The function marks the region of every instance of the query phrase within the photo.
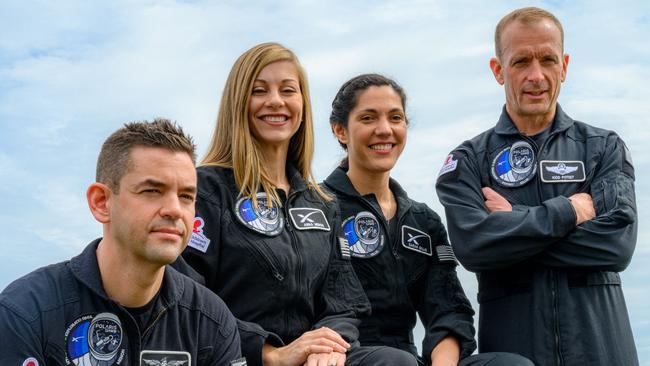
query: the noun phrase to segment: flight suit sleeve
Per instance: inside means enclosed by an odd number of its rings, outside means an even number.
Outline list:
[[[556,197],[543,202],[540,206],[531,207],[517,206],[510,212],[496,212],[490,213],[485,205],[482,192],[481,177],[476,155],[468,147],[464,146],[451,153],[437,180],[436,187],[439,199],[445,208],[449,235],[456,256],[466,269],[475,272],[508,267],[542,253],[547,247],[570,232],[575,226],[576,215],[567,197]]]
[[[232,361],[240,359],[242,354],[241,349],[242,344],[238,330],[238,323],[232,314],[227,309],[224,303],[220,316],[219,328],[214,331],[219,336],[212,336],[215,342],[212,354],[213,354],[212,361],[209,365],[212,366],[230,366]]]
[[[46,365],[45,352],[42,345],[43,343],[38,332],[23,317],[19,316],[17,312],[10,309],[11,305],[4,303],[0,299],[0,334],[3,338],[3,344],[0,348],[0,365],[22,365],[28,358],[33,358],[41,365]]]
[[[338,206],[332,202],[333,208],[331,244],[332,248],[326,277],[322,287],[317,296],[317,311],[320,315],[319,319],[313,327],[313,330],[324,326],[332,329],[338,333],[349,343],[354,343],[359,337],[358,325],[360,324],[360,318],[370,315],[370,303],[360,282],[353,269],[349,256],[344,257],[341,251],[339,242],[340,218]]]
[[[612,133],[608,138],[607,144],[602,155],[602,161],[590,184],[590,191],[596,212],[596,217],[577,226],[567,235],[559,240],[540,257],[536,261],[545,265],[560,267],[575,267],[596,270],[623,271],[629,263],[635,248],[637,233],[637,213],[634,186],[634,170],[629,151],[622,140],[616,135]]]
[[[461,359],[471,355],[477,347],[474,339],[475,331],[473,324],[473,318],[474,312],[464,292],[456,273],[456,263],[452,258],[439,259],[434,251],[427,271],[424,289],[420,293],[420,298],[416,300],[416,308],[425,329],[425,336],[422,343],[423,357],[425,363],[430,364],[431,350],[443,339],[448,336],[452,336],[456,338],[461,346]],[[428,219],[429,232],[436,246],[449,245],[446,231],[438,216],[431,211]]]

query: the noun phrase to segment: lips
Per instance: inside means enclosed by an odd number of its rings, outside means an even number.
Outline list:
[[[178,228],[165,227],[161,227],[159,228],[155,228],[151,231],[154,233],[164,234],[169,235],[174,235],[182,237],[183,235],[182,231],[177,229]]]
[[[284,124],[290,120],[290,117],[286,115],[262,115],[257,118],[269,124],[274,125],[280,125]]]
[[[388,151],[392,149],[394,145],[395,144],[389,143],[385,143],[381,144],[374,144],[369,146],[372,150],[379,151]]]

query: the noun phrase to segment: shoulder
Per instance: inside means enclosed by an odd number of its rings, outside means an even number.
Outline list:
[[[69,269],[69,261],[66,261],[40,268],[14,281],[5,288],[0,295],[0,304],[28,322],[32,322],[42,316],[43,313],[49,312],[62,307],[69,302],[76,301],[79,295],[74,289],[76,288],[76,282]]]
[[[233,332],[236,328],[236,325],[234,317],[226,305],[220,297],[210,290],[187,276],[182,274],[173,268],[169,267],[168,272],[173,278],[175,284],[183,289],[177,305],[184,311],[200,314],[204,322],[206,322],[218,328],[221,334]]]
[[[572,127],[569,132],[573,132],[574,137],[586,139],[599,138],[605,139],[614,138],[618,139],[618,135],[614,131],[598,127],[584,122],[579,121],[575,121]]]
[[[233,175],[232,169],[216,166],[210,166],[209,165],[197,167],[198,196],[196,200],[205,200],[210,201],[213,203],[220,204],[228,197],[232,197],[236,196],[237,190]]]

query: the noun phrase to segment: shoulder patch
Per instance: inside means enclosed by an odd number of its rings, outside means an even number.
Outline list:
[[[139,365],[144,366],[192,366],[190,353],[187,352],[177,351],[143,350],[140,353],[140,360]]]
[[[370,258],[379,254],[383,248],[384,244],[384,236],[382,232],[380,224],[376,217],[371,212],[363,211],[346,219],[342,224],[342,229],[344,237],[350,251],[351,256],[359,258]]]
[[[206,252],[210,243],[210,239],[203,233],[203,229],[205,222],[201,217],[197,216],[194,220],[194,222],[192,234],[188,243],[188,246],[198,250],[206,254]]]
[[[351,258],[350,249],[347,239],[339,237],[339,245],[341,256],[344,259],[349,259]]]
[[[428,256],[432,256],[432,246],[431,237],[426,233],[410,226],[402,225],[402,246],[410,250],[418,252],[424,254]]]
[[[446,158],[438,174],[438,180],[448,180],[457,178],[459,175],[458,167],[459,161],[458,153],[452,152]]]
[[[115,314],[106,312],[93,315],[87,315],[79,317],[69,325],[65,333],[66,355],[66,364],[83,365],[121,365],[126,355],[126,346],[128,343],[119,318]]]
[[[37,359],[33,357],[29,357],[23,361],[22,366],[39,366],[39,363]]]
[[[436,246],[436,251],[438,258],[439,262],[452,262],[456,263],[457,261],[452,248],[450,245],[440,245]]]
[[[326,217],[322,210],[315,208],[308,208],[293,208],[289,209],[289,214],[293,223],[293,226],[300,230],[317,230],[330,231],[331,229]]]
[[[581,161],[560,161],[542,160],[540,163],[540,176],[543,183],[559,183],[580,182],[584,182],[586,178],[584,163]]]
[[[267,197],[264,192],[260,192],[256,195],[258,206],[259,207],[255,208],[251,199],[247,197],[240,198],[235,205],[234,212],[239,221],[248,228],[259,233],[269,236],[276,236],[282,232],[284,225],[284,218],[277,204],[270,208],[267,203]]]

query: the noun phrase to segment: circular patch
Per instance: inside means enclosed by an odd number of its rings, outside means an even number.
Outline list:
[[[518,141],[512,145],[503,149],[494,159],[492,163],[491,173],[493,178],[501,185],[507,187],[518,187],[523,185],[530,181],[535,175],[537,168],[535,162],[535,154],[531,145],[525,141]]]
[[[22,366],[39,366],[38,360],[33,357],[28,357],[30,358],[25,359],[23,363],[22,362]]]
[[[282,231],[284,224],[282,213],[278,208],[277,204],[270,208],[267,204],[268,202],[266,193],[260,192],[256,195],[258,207],[254,208],[252,199],[248,198],[243,198],[239,199],[235,206],[235,216],[247,227],[259,233],[269,236],[276,236]]]
[[[89,315],[80,318],[74,321],[68,328],[65,335],[67,347],[67,358],[73,364],[79,366],[109,366],[121,363],[126,351],[122,345],[125,344],[123,331],[120,320],[115,314],[109,313],[100,313],[95,316]]]
[[[373,257],[380,253],[384,244],[384,236],[381,232],[381,227],[379,222],[373,214],[367,211],[363,211],[345,220],[342,225],[344,235],[349,247],[352,256],[356,257],[365,258]]]

